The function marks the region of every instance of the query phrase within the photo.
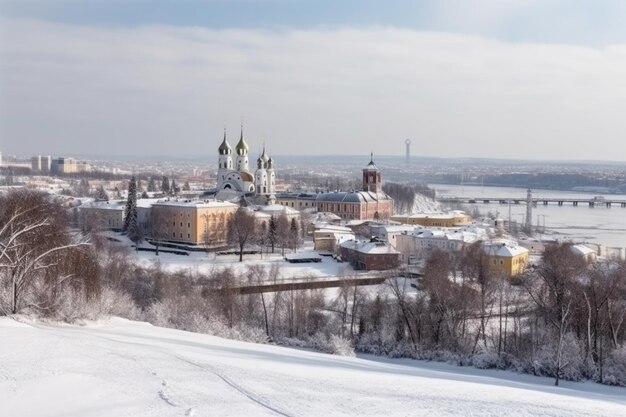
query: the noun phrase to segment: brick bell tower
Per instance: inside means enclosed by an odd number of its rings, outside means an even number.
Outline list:
[[[382,192],[382,186],[381,173],[380,171],[373,161],[373,153],[371,153],[371,159],[369,163],[363,170],[363,191],[378,193]]]

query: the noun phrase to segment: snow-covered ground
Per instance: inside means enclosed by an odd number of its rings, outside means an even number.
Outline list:
[[[279,252],[274,254],[258,254],[244,255],[243,262],[239,262],[239,255],[218,255],[214,253],[190,252],[188,256],[184,256],[161,252],[158,256],[151,252],[133,252],[133,256],[137,258],[139,265],[150,266],[159,262],[164,269],[171,272],[186,270],[202,273],[206,273],[218,269],[231,268],[237,273],[245,274],[248,266],[257,265],[262,265],[269,269],[273,264],[280,268],[281,279],[291,281],[292,279],[303,280],[309,278],[319,278],[336,277],[346,273],[355,273],[347,263],[339,263],[330,257],[322,256],[322,263],[307,263],[293,264],[285,261]],[[304,255],[308,253],[312,256],[320,256],[312,251],[301,251],[297,253]]]
[[[116,319],[80,326],[20,323],[8,318],[0,318],[0,416],[207,416],[257,416],[268,415],[291,416],[469,416],[473,415],[560,416],[618,416],[626,413],[626,390],[589,383],[563,383],[562,387],[552,387],[552,380],[507,372],[487,371],[405,360],[375,360],[371,358],[347,358],[300,350],[232,341],[210,336],[154,327],[147,324]]]

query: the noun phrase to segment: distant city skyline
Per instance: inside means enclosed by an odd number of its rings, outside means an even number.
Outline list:
[[[212,158],[222,138],[225,123],[230,144],[237,142],[243,115],[245,137],[255,144],[266,142],[275,155],[404,155],[406,138],[412,139],[411,154],[416,157],[626,161],[626,121],[621,114],[626,105],[626,27],[625,2],[492,0],[457,2],[453,0],[381,3],[377,2],[283,1],[91,1],[0,0],[0,151],[5,155],[163,155]],[[261,151],[251,148],[251,156]]]

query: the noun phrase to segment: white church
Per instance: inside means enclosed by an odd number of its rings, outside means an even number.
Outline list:
[[[249,169],[249,145],[244,141],[242,125],[240,138],[235,148],[235,154],[233,155],[232,148],[226,139],[226,128],[224,132],[224,138],[218,149],[218,163],[216,197],[223,200],[229,200],[242,196],[253,197],[256,204],[272,205],[275,201],[275,175],[273,159],[267,155],[264,144],[262,153],[257,160],[257,165],[254,175]]]

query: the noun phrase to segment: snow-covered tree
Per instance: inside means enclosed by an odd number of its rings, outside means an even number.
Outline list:
[[[16,314],[24,307],[40,310],[51,309],[50,300],[54,301],[58,290],[73,279],[85,279],[92,283],[98,276],[86,271],[93,262],[85,257],[87,252],[78,249],[89,246],[88,242],[72,240],[67,228],[67,215],[60,205],[49,201],[45,194],[27,190],[18,190],[0,198],[0,312]]]
[[[275,246],[278,242],[278,238],[277,223],[275,217],[272,215],[270,218],[268,229],[268,243],[269,243],[271,247],[272,253],[274,253],[275,247]]]
[[[149,192],[155,192],[157,191],[156,187],[156,183],[154,177],[150,177],[150,179],[148,183],[147,190]]]
[[[165,194],[169,194],[170,192],[170,184],[169,180],[167,176],[163,176],[162,178],[161,187],[161,192],[163,192]]]
[[[136,181],[134,176],[132,176],[129,182],[128,191],[128,195],[127,202],[125,208],[125,213],[123,231],[128,232],[131,222],[137,222],[137,202]]]

